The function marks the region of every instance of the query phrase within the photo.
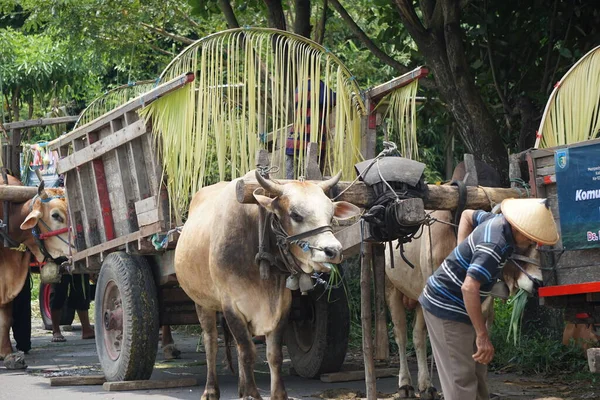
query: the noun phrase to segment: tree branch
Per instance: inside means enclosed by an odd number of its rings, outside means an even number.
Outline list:
[[[417,42],[424,39],[427,34],[427,31],[421,22],[413,6],[412,1],[404,0],[395,0],[395,3],[399,12],[401,18],[405,27],[414,40]]]
[[[323,0],[323,8],[321,16],[315,29],[314,39],[316,43],[322,44],[324,39],[325,34],[327,17],[328,7],[328,0]]]
[[[150,47],[152,49],[163,54],[167,55],[171,57],[174,57],[176,54],[173,53],[163,49],[157,46],[152,44],[148,44]]]
[[[240,27],[239,23],[236,17],[230,2],[230,0],[218,0],[217,4],[219,8],[224,15],[228,28],[232,29]]]
[[[548,31],[548,43],[546,55],[546,60],[544,69],[544,73],[542,78],[540,88],[540,92],[546,92],[548,84],[548,80],[550,76],[550,64],[551,60],[552,50],[554,46],[554,30],[557,12],[557,8],[558,0],[555,0],[554,3],[553,10]]]
[[[141,25],[150,30],[160,35],[188,45],[194,43],[194,40],[175,34],[168,32],[162,28],[158,28],[148,24],[142,22]]]
[[[338,0],[329,0],[332,6],[340,15],[350,29],[369,50],[378,58],[383,62],[393,68],[399,73],[402,74],[410,71],[409,69],[394,59],[377,47],[377,46],[355,22]]]

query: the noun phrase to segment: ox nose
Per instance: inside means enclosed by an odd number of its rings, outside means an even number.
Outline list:
[[[342,250],[341,246],[337,247],[338,246],[334,247],[329,246],[331,247],[325,247],[323,250],[326,256],[330,259],[340,259]]]

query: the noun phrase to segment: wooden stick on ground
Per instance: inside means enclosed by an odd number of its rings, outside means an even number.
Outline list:
[[[102,385],[106,380],[104,375],[88,375],[84,376],[72,376],[50,377],[50,386],[74,386],[97,385]]]
[[[356,370],[354,371],[343,371],[332,373],[322,374],[320,378],[321,381],[327,383],[343,382],[365,380],[365,374],[364,370]],[[398,368],[385,368],[381,369],[375,369],[375,378],[381,378],[393,376],[398,376]]]
[[[132,381],[110,382],[105,382],[103,385],[103,389],[107,391],[116,391],[139,390],[174,388],[192,386],[198,385],[198,381],[194,378],[179,378],[181,379],[159,380],[144,380]]]

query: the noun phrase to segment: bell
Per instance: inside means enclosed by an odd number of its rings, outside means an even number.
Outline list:
[[[300,274],[299,283],[299,287],[302,293],[308,292],[314,288],[314,284],[312,279],[311,276],[305,273]]]
[[[291,290],[298,290],[299,288],[299,281],[297,275],[290,275],[286,280],[286,287]]]
[[[59,283],[61,280],[61,276],[59,267],[55,262],[50,261],[41,267],[40,272],[40,278],[42,283],[50,284],[51,283]]]
[[[505,282],[501,281],[497,281],[493,286],[491,290],[490,295],[495,298],[499,298],[505,300],[509,299],[509,291],[508,287]]]

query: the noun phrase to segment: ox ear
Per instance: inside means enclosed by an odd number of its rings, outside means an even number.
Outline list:
[[[28,230],[33,228],[37,225],[38,221],[42,216],[42,212],[38,210],[32,210],[21,225],[20,228],[23,230]]]
[[[261,195],[254,193],[253,195],[255,199],[256,199],[260,206],[264,207],[267,211],[271,212],[275,212],[274,211],[272,204],[274,199]]]
[[[334,212],[334,217],[339,220],[343,220],[351,218],[360,214],[361,211],[360,208],[351,203],[343,201],[334,202],[335,211]]]

